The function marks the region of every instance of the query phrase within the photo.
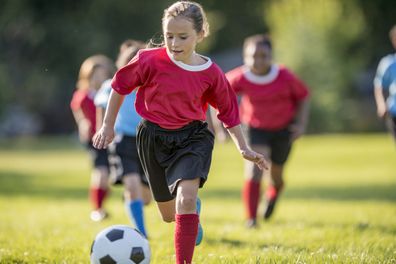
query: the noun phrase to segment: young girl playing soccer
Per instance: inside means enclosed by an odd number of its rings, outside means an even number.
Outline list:
[[[108,215],[103,208],[103,203],[108,191],[108,179],[109,167],[107,152],[106,150],[100,150],[93,148],[91,140],[96,130],[96,109],[94,103],[94,97],[97,91],[103,82],[114,74],[114,64],[110,59],[103,55],[96,55],[88,58],[81,65],[77,84],[77,88],[73,95],[70,105],[76,122],[77,123],[80,141],[87,146],[92,158],[93,168],[91,175],[90,192],[90,198],[93,208],[90,216],[93,221],[101,221]]]
[[[270,174],[271,181],[266,193],[266,207],[263,219],[268,219],[271,215],[280,192],[284,186],[283,175],[284,166],[292,146],[292,142],[302,135],[306,127],[308,112],[308,89],[298,78],[287,69],[272,62],[272,45],[270,39],[267,35],[255,35],[245,39],[243,51],[244,65],[228,72],[226,76],[235,92],[241,96],[240,108],[241,120],[248,129],[248,138],[253,150],[264,154],[271,159]],[[243,190],[243,198],[248,218],[247,227],[255,227],[257,211],[260,195],[260,187],[263,174],[253,163],[246,161],[246,178]]]
[[[136,93],[132,92],[126,96],[118,114],[115,124],[115,132],[116,134],[114,142],[109,146],[109,159],[112,182],[114,184],[124,184],[124,196],[125,206],[129,217],[134,222],[136,227],[143,235],[147,237],[147,233],[144,221],[143,205],[151,202],[151,194],[149,189],[147,180],[145,176],[138,156],[136,144],[136,130],[141,118],[135,111],[134,105]],[[145,47],[143,42],[128,40],[122,43],[116,63],[118,69],[126,65],[136,54],[141,49]],[[111,78],[103,83],[101,88],[95,96],[95,104],[97,107],[97,113],[99,120],[103,120],[103,114],[106,109],[111,90]]]
[[[162,22],[165,43],[165,47],[141,50],[131,62],[116,73],[112,83],[113,90],[111,94],[103,125],[94,138],[94,146],[100,149],[106,147],[114,138],[114,121],[125,94],[130,93],[133,89],[138,88],[135,105],[137,111],[143,118],[138,128],[137,138],[138,152],[152,192],[164,221],[169,222],[176,221],[174,243],[175,241],[176,260],[178,264],[191,263],[198,233],[199,218],[197,204],[197,190],[205,184],[209,171],[214,141],[214,136],[208,129],[205,120],[208,103],[219,111],[218,116],[228,130],[243,158],[256,162],[260,168],[267,168],[264,156],[251,150],[245,141],[241,130],[236,97],[220,68],[208,58],[195,53],[195,46],[209,34],[208,25],[202,6],[193,2],[182,1],[175,3],[165,10]]]

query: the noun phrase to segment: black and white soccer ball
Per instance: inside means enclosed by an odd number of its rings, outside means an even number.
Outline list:
[[[147,240],[140,232],[133,228],[125,225],[113,225],[99,232],[92,243],[90,256],[91,264],[146,264],[150,263],[150,256],[151,256],[149,244]]]

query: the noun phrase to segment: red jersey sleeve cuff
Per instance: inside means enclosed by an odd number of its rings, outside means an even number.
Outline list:
[[[122,95],[126,95],[130,93],[130,91],[126,89],[122,89],[118,83],[115,79],[113,79],[111,85],[112,89],[117,92],[117,93]]]
[[[238,120],[240,119],[236,120],[233,122],[223,122],[225,128],[228,129],[232,128],[241,124],[240,120]]]

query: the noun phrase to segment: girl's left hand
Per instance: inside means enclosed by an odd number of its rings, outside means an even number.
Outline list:
[[[269,168],[268,163],[265,158],[264,155],[261,154],[256,152],[249,149],[241,151],[241,153],[244,159],[254,162],[260,169],[267,169]]]

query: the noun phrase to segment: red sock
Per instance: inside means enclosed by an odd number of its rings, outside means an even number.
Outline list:
[[[281,191],[283,187],[283,183],[280,187],[275,187],[274,185],[270,185],[267,189],[266,192],[266,196],[267,200],[271,200],[276,198]]]
[[[175,231],[174,240],[176,256],[176,264],[190,264],[192,261],[195,246],[195,242],[198,231],[199,216],[196,214],[175,214],[175,220],[176,224]]]
[[[259,200],[260,194],[260,182],[258,182],[251,180],[246,180],[244,184],[243,191],[242,195],[246,211],[247,217],[250,219],[256,219]]]
[[[90,190],[90,199],[93,206],[95,210],[102,208],[103,202],[107,194],[107,191],[108,190],[99,188],[91,187]]]

